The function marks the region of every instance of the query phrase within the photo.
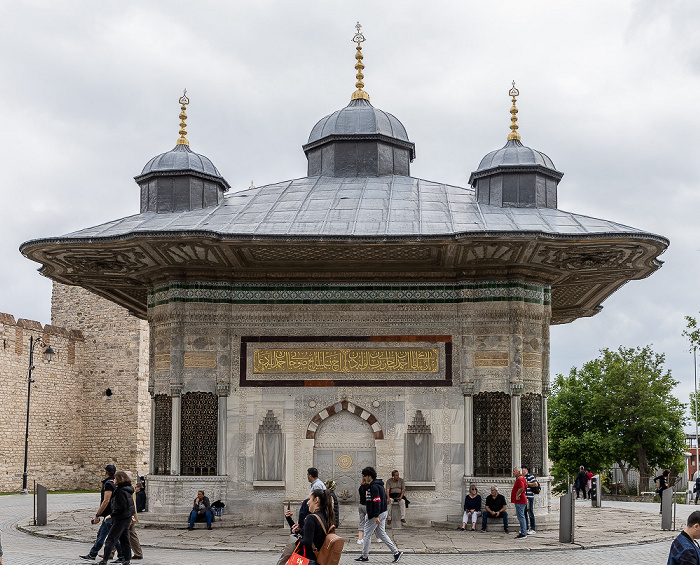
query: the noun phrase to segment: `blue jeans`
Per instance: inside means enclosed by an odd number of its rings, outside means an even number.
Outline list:
[[[103,520],[98,531],[97,538],[89,553],[91,557],[96,558],[110,531],[113,522],[110,516],[110,518]],[[117,541],[115,545],[118,553],[118,557],[122,557],[122,552],[120,543]]]
[[[517,518],[520,526],[520,534],[524,536],[527,535],[527,529],[525,515],[527,504],[515,504]]]
[[[197,519],[199,515],[197,511],[192,510],[189,521],[189,528],[192,529],[194,528],[194,524]],[[212,514],[211,510],[207,510],[204,515],[206,517],[207,527],[210,528],[212,523]]]
[[[491,516],[491,519],[494,520],[502,518],[504,526],[504,531],[508,532],[508,515],[506,511],[504,511],[497,517]],[[482,514],[482,530],[486,531],[488,518],[490,515],[488,510],[484,510]]]
[[[533,507],[534,505],[534,497],[527,498],[528,501],[525,514],[526,529],[536,531],[535,523],[535,519]]]

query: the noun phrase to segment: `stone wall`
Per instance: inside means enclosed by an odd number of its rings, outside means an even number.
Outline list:
[[[84,336],[84,376],[82,380],[80,416],[84,419],[83,448],[88,472],[94,485],[102,475],[102,469],[106,463],[114,463],[118,468],[146,474],[148,470],[148,457],[150,430],[150,403],[148,399],[148,333],[147,324],[133,316],[125,309],[82,288],[54,283],[52,298],[52,323],[80,330]]]
[[[50,364],[46,362],[40,346],[35,347],[33,379],[31,395],[28,464],[29,489],[34,479],[51,488],[71,489],[83,484],[86,472],[82,446],[84,419],[80,417],[85,344],[82,334],[78,331],[50,325],[43,327],[39,322],[22,319],[16,321],[12,315],[0,313],[0,491],[20,491],[22,483],[25,437],[28,369],[30,336],[40,337],[57,352]]]
[[[146,474],[148,469],[150,426],[150,405],[148,391],[148,331],[145,323],[132,316],[125,310],[81,288],[54,284],[52,303],[52,324],[44,326],[38,322],[0,313],[0,491],[20,491],[22,484],[30,336],[40,337],[57,352],[50,364],[45,361],[41,348],[35,347],[33,380],[31,391],[28,466],[29,488],[35,479],[51,489],[97,488],[104,465],[111,462],[119,468]]]

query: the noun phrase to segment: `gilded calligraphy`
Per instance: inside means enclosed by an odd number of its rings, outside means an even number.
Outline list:
[[[483,351],[474,353],[474,367],[509,367],[509,352]]]
[[[253,373],[355,373],[378,372],[403,373],[416,372],[438,372],[438,349],[391,349],[254,349]]]

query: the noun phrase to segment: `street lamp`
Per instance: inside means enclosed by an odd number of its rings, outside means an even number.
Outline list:
[[[39,337],[30,336],[29,360],[28,375],[27,411],[26,420],[25,446],[24,457],[24,466],[22,490],[22,494],[28,494],[27,483],[28,474],[27,473],[28,452],[29,430],[30,399],[31,391],[31,384],[35,381],[32,378],[32,372],[34,368],[33,361],[34,348],[37,345],[44,347],[44,354],[47,362],[51,361],[55,351]]]

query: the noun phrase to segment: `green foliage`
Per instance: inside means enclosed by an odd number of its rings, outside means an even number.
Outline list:
[[[697,396],[695,392],[690,392],[690,401],[689,406],[690,418],[691,422],[695,422],[700,423],[700,405],[697,404],[698,398],[700,395],[699,393]],[[696,413],[698,417],[696,420]],[[695,411],[697,407],[697,412]]]
[[[688,338],[690,345],[690,351],[693,351],[695,349],[700,348],[700,329],[698,326],[696,319],[690,316],[684,316],[687,323],[686,328],[682,333],[684,337]]]
[[[677,383],[668,371],[663,371],[664,355],[655,353],[648,346],[643,348],[620,348],[616,351],[602,349],[600,357],[587,363],[580,369],[573,368],[568,377],[558,375],[553,386],[548,413],[549,423],[550,457],[553,462],[552,472],[556,482],[566,480],[567,474],[573,478],[581,464],[596,472],[623,461],[640,471],[643,481],[655,467],[683,468],[685,406],[670,393]]]

